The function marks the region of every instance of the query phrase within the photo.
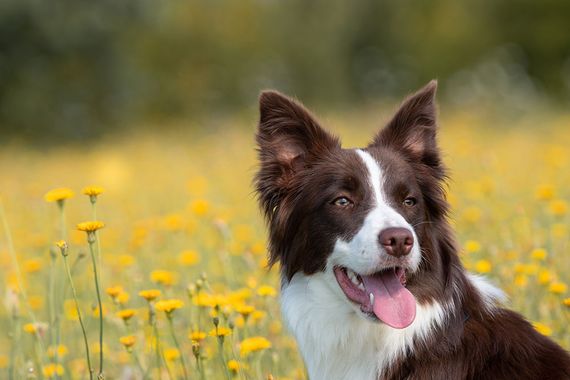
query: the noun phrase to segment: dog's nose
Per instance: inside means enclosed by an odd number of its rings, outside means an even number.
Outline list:
[[[388,254],[396,257],[400,257],[409,254],[413,245],[414,241],[412,233],[408,229],[400,227],[390,227],[392,228],[387,228],[381,231],[378,238],[380,243],[384,248]]]

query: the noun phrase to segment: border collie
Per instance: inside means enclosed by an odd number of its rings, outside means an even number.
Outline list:
[[[311,379],[375,380],[380,379],[527,379],[538,380],[570,378],[570,355],[559,346],[539,333],[519,314],[501,307],[503,293],[480,277],[467,273],[460,261],[456,243],[446,217],[448,209],[444,189],[445,171],[436,142],[436,80],[431,82],[404,101],[393,117],[365,149],[342,149],[338,138],[328,133],[301,104],[273,90],[260,95],[260,120],[257,135],[260,168],[255,179],[257,194],[268,224],[270,264],[280,263],[282,282],[282,312],[297,341]]]

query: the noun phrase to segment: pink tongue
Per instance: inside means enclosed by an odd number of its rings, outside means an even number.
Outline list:
[[[382,321],[386,324],[394,328],[401,329],[407,327],[414,321],[416,312],[416,304],[414,296],[401,283],[394,269],[368,276],[361,276],[367,293],[372,293],[374,297],[373,308],[374,314]]]

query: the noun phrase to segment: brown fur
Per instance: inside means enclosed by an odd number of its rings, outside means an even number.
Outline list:
[[[443,327],[434,330],[426,342],[417,342],[413,351],[387,371],[386,379],[570,379],[570,356],[560,347],[539,333],[519,314],[499,308],[490,311],[468,278],[459,258],[454,236],[446,219],[448,208],[444,190],[446,174],[436,142],[437,130],[435,96],[437,84],[433,81],[405,100],[393,118],[366,149],[378,162],[386,176],[385,191],[393,207],[413,226],[418,236],[423,258],[419,271],[407,278],[407,286],[420,304],[436,300],[453,300],[454,306]],[[280,262],[284,279],[288,280],[299,271],[309,275],[323,270],[336,238],[350,239],[358,230],[372,205],[371,197],[364,181],[366,168],[353,151],[341,149],[339,140],[322,129],[314,117],[300,104],[276,92],[264,92],[260,98],[261,115],[257,139],[259,150],[260,169],[255,179],[259,200],[269,226],[270,264]],[[353,205],[342,209],[330,207],[331,201],[340,196],[347,196],[354,200]],[[414,208],[405,208],[401,200],[412,195],[419,200]]]

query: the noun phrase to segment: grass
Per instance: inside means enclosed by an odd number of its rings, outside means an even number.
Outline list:
[[[276,379],[303,379],[306,375],[293,339],[287,333],[280,318],[278,299],[278,269],[265,270],[265,230],[250,185],[255,169],[254,126],[191,134],[183,132],[159,135],[146,133],[104,141],[89,147],[74,146],[49,149],[47,153],[20,146],[6,146],[0,153],[0,213],[5,222],[0,231],[0,274],[4,307],[0,311],[0,378],[21,379],[32,373],[39,379],[85,379],[89,373],[79,311],[85,328],[94,378],[119,378],[126,373],[146,379],[266,379],[270,373]],[[549,115],[539,128],[522,121],[513,126],[490,125],[458,113],[444,118],[440,139],[451,174],[449,197],[453,210],[451,220],[458,233],[464,265],[472,271],[486,275],[510,296],[509,306],[525,314],[539,330],[570,349],[568,270],[570,266],[570,187],[570,118],[566,115]],[[363,146],[374,131],[374,115],[357,118],[346,115],[332,118],[347,146]],[[75,194],[59,202],[46,202],[43,197],[50,189],[65,186]],[[106,224],[93,235],[76,229],[77,223],[98,219]],[[80,193],[88,185],[101,185],[105,191],[96,196],[96,214],[90,196]],[[65,239],[67,267],[56,242]],[[99,280],[102,302],[100,314],[95,279]],[[71,289],[67,268],[75,287]],[[80,312],[75,306],[75,291]]]

